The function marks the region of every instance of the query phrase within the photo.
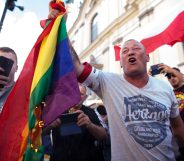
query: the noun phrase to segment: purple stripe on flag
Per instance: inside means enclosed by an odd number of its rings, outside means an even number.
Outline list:
[[[77,74],[73,71],[68,73],[59,79],[56,83],[52,91],[51,90],[51,95],[48,95],[46,99],[46,107],[43,108],[43,110],[42,115],[45,126],[47,126],[65,111],[75,104],[77,104],[80,100],[80,94],[78,85],[76,75]]]

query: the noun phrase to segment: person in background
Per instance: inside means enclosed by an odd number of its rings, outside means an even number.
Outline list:
[[[102,125],[104,125],[102,126],[108,130],[108,122],[107,113],[105,108],[104,105],[99,104],[95,109],[96,112],[99,117],[100,120]]]
[[[58,119],[49,125],[53,128],[52,132],[53,144],[52,153],[50,159],[50,161],[104,161],[102,149],[98,147],[97,141],[102,140],[107,138],[107,134],[105,128],[103,128],[94,110],[88,107],[83,105],[83,103],[87,97],[86,94],[86,87],[82,85],[78,85],[81,93],[81,100],[77,106],[70,108],[69,112],[74,113],[79,113],[77,119],[77,123],[76,121],[77,126],[81,128],[81,132],[78,133],[66,134],[64,136],[62,132],[64,124],[60,119]]]
[[[17,61],[17,56],[14,50],[8,47],[0,47],[0,113],[1,113],[5,101],[13,87],[15,82],[14,80],[15,76],[15,74],[18,68]],[[6,69],[2,68],[5,66],[3,65],[6,65],[7,68],[10,68],[10,72],[8,76],[6,76],[2,73],[4,73]],[[11,67],[11,63],[5,62],[6,59],[7,60],[11,61],[13,65]],[[2,58],[2,62],[1,60]],[[7,63],[5,64],[3,63]]]
[[[184,123],[184,86],[183,73],[181,73],[180,69],[175,67],[173,67],[173,68],[165,64],[162,63],[158,65],[160,70],[161,70],[161,73],[165,74],[165,75],[167,78],[169,82],[173,88],[173,90],[177,99],[179,106],[178,105],[179,109],[180,115]],[[179,149],[179,150],[181,154],[181,156],[178,156],[177,159],[179,161],[180,159],[180,161],[184,160],[184,146],[179,142],[178,141]]]
[[[181,117],[183,120],[184,122],[184,81],[183,76],[184,76],[181,72],[179,68],[173,67],[173,68],[165,64],[161,63],[160,65],[159,63],[159,68],[161,69],[161,73],[165,74],[165,75],[167,78],[172,87],[179,104],[179,109]]]
[[[100,105],[97,106],[96,109],[95,109],[100,121],[101,121],[101,123],[103,126],[107,131],[108,136],[107,139],[103,140],[102,143],[103,153],[105,161],[111,161],[111,147],[110,136],[108,122],[107,112],[106,111],[105,106],[100,104]]]

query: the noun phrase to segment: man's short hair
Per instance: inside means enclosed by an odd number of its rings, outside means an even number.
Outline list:
[[[134,39],[128,39],[130,40],[126,40],[123,44],[122,42],[121,49],[122,50],[127,42],[132,41],[133,41],[140,45],[146,54],[146,50],[143,44],[140,42]],[[122,52],[121,50],[120,53]]]
[[[105,105],[100,105],[96,108],[98,112],[100,115],[107,115],[106,110],[104,106]]]
[[[17,55],[14,50],[8,47],[0,47],[0,51],[3,52],[9,53],[9,52],[13,54],[13,56],[14,54],[16,58],[16,62],[17,60],[18,62]]]

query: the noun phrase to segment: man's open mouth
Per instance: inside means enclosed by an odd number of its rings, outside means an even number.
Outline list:
[[[128,60],[130,64],[134,64],[136,61],[136,59],[134,58],[129,58]]]

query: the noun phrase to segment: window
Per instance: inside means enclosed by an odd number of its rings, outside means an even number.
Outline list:
[[[98,14],[96,13],[92,19],[91,24],[91,42],[92,42],[97,38],[98,32]]]

